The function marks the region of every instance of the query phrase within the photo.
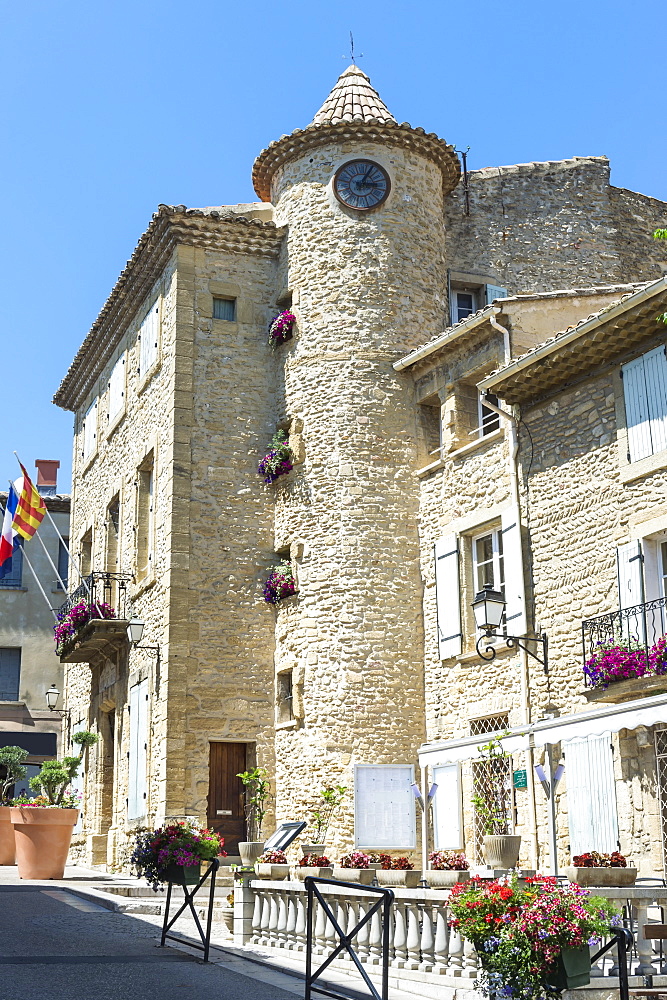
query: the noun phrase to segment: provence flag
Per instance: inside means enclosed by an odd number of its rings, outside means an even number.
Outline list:
[[[12,555],[22,544],[22,538],[12,529],[12,524],[18,504],[19,498],[14,489],[10,487],[7,499],[0,538],[0,580],[12,572]]]
[[[44,502],[32,483],[25,468],[19,462],[23,475],[20,495],[12,524],[12,529],[25,539],[30,539],[35,534],[45,515],[46,509]],[[15,485],[17,489],[22,479],[18,479]]]

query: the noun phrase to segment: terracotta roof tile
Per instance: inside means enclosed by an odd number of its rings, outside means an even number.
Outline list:
[[[397,121],[382,101],[376,90],[371,86],[369,77],[357,66],[352,64],[341,75],[328,97],[312,121],[312,125],[332,124],[343,121],[394,122]]]

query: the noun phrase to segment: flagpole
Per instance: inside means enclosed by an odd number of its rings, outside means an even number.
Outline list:
[[[77,562],[59,530],[49,510],[45,498],[43,497],[46,515],[68,555],[69,561],[76,571],[82,584],[85,588],[89,597],[92,597],[91,590],[86,578],[82,574],[79,563]],[[23,468],[16,450],[14,454],[20,467]]]
[[[25,547],[21,546],[21,550],[43,597],[54,617],[54,621],[58,624],[58,618],[56,613],[52,606],[51,602],[48,598],[40,581],[25,551]]]
[[[33,537],[37,537],[48,560],[55,573],[58,580],[63,589],[65,596],[67,595],[67,587],[64,581],[60,576],[58,571],[48,551],[44,542],[37,532]]]

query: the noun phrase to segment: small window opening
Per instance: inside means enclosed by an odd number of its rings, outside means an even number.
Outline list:
[[[479,419],[480,423],[479,430],[480,436],[485,436],[499,429],[500,425],[500,415],[485,404],[480,394],[479,401]],[[495,406],[499,406],[497,396],[487,392],[486,399]]]
[[[277,675],[277,693],[276,697],[277,709],[277,720],[279,723],[292,721],[294,719],[293,708],[293,675],[292,670],[282,672]]]
[[[235,322],[236,318],[236,299],[230,298],[223,298],[213,297],[213,318],[230,322]]]

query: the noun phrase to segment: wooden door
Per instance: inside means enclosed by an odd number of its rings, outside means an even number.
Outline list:
[[[238,842],[246,840],[246,826],[244,806],[244,787],[237,774],[246,770],[246,743],[210,742],[209,787],[207,821],[208,827],[224,838],[224,848],[229,855],[238,855]]]

